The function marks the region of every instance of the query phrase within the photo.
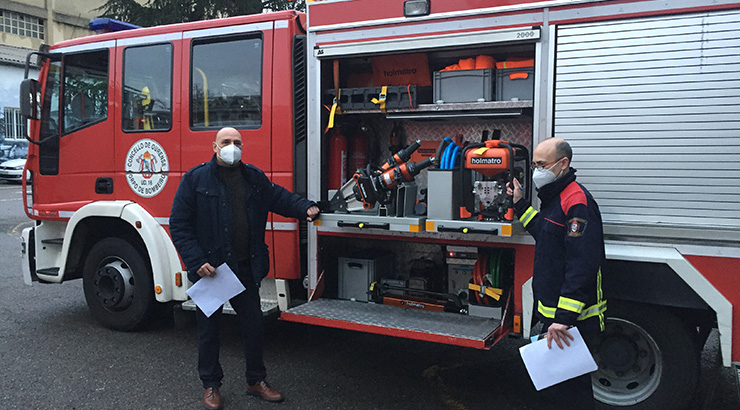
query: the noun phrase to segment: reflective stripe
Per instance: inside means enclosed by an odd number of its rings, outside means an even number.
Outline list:
[[[542,314],[543,316],[547,318],[551,318],[551,319],[555,317],[556,308],[547,307],[543,305],[541,301],[538,300],[538,312]]]
[[[558,303],[558,308],[568,310],[577,313],[581,313],[585,307],[585,303],[583,303],[577,300],[568,298],[561,296]]]
[[[601,315],[605,312],[606,308],[606,301],[602,301],[592,306],[585,310],[579,315],[578,320],[584,320],[594,316]]]
[[[577,320],[581,321],[597,315],[600,317],[600,323],[603,329],[603,315],[606,310],[606,301],[602,301],[598,303],[589,307],[581,312],[577,319]],[[538,312],[547,318],[554,319],[557,308],[549,307],[543,305],[541,301],[538,301]]]
[[[538,213],[534,208],[530,206],[525,212],[520,219],[520,223],[521,221],[523,225],[525,228],[537,214]]]

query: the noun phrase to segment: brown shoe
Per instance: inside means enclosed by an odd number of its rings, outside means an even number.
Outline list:
[[[281,402],[285,399],[280,392],[273,388],[266,382],[264,380],[252,385],[248,385],[246,390],[248,395],[257,396],[266,401],[271,402]]]
[[[213,388],[207,388],[204,392],[203,402],[206,409],[211,410],[219,410],[223,408],[223,401],[219,391],[218,386]]]

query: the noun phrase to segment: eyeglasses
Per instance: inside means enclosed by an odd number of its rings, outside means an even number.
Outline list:
[[[551,165],[553,165],[558,162],[565,158],[566,157],[564,157],[557,160],[547,163],[545,163],[541,161],[534,162],[530,165],[532,170],[539,169],[545,169],[545,168],[549,169]]]

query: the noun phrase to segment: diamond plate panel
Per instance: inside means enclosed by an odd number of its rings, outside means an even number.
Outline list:
[[[308,316],[372,326],[419,332],[444,336],[483,341],[496,329],[501,325],[499,320],[468,316],[453,313],[425,311],[421,310],[399,308],[380,304],[356,302],[332,299],[320,299],[290,309],[286,312],[296,315]]]

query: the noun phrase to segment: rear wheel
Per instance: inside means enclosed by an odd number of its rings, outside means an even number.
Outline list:
[[[604,408],[655,409],[682,409],[688,406],[697,387],[699,370],[699,356],[689,329],[680,319],[664,308],[634,303],[610,303],[604,332],[593,341],[592,348],[599,370],[592,374],[594,395]]]
[[[88,254],[83,267],[83,286],[86,300],[93,317],[106,327],[117,330],[126,331],[134,330],[144,325],[149,318],[155,305],[153,290],[153,281],[150,267],[143,254],[127,241],[119,238],[105,238],[94,245]]]

